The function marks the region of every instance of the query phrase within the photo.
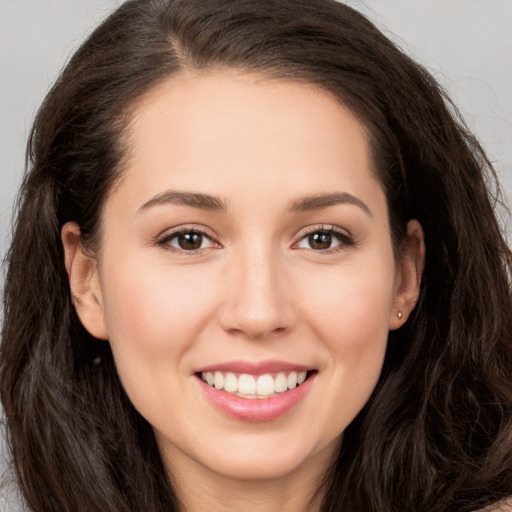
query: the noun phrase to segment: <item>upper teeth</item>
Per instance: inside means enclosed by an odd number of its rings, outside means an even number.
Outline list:
[[[241,374],[237,375],[231,372],[224,372],[216,371],[214,372],[204,372],[201,374],[202,380],[206,382],[211,386],[242,397],[249,398],[267,398],[279,393],[292,389],[303,383],[307,377],[307,372],[299,372],[293,371],[287,374],[280,372],[276,374],[265,374],[261,375]]]

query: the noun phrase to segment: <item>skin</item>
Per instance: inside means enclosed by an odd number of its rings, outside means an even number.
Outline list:
[[[187,511],[293,511],[318,509],[318,500],[309,503],[326,468],[340,446],[344,430],[366,403],[380,377],[389,329],[399,328],[408,318],[418,296],[424,257],[423,231],[415,220],[408,224],[408,241],[400,260],[394,259],[385,194],[372,169],[365,132],[360,122],[331,96],[317,87],[229,71],[179,75],[160,85],[138,102],[128,136],[130,156],[122,178],[106,200],[100,252],[93,257],[80,246],[78,225],[68,222],[62,232],[71,289],[80,319],[92,335],[109,340],[122,383],[136,408],[153,425],[164,461]],[[226,415],[206,399],[195,372],[204,366],[232,361],[262,361],[272,359],[305,365],[318,371],[305,397],[282,417],[266,422],[245,421]],[[223,209],[214,210],[176,202],[176,196],[161,197],[169,191],[214,195]],[[194,252],[179,248],[179,238],[164,237],[176,229],[205,231],[201,248]],[[303,198],[334,193],[344,194],[340,203],[305,208]],[[308,233],[335,228],[328,250],[312,245]],[[301,200],[303,209],[292,208]]]

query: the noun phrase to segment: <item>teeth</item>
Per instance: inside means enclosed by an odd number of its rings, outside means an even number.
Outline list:
[[[234,374],[232,373],[227,373],[224,380],[224,390],[231,393],[238,391],[238,380]]]
[[[240,374],[238,378],[233,372],[225,372],[203,372],[201,378],[211,386],[241,397],[253,399],[260,399],[267,398],[294,388],[301,384],[306,380],[307,372],[297,372],[293,371],[286,375],[283,371],[276,374],[264,374],[259,376],[255,376],[250,374]]]
[[[275,387],[274,380],[270,374],[264,374],[266,375],[259,376],[257,380],[256,389],[256,393],[259,395],[272,395],[275,391]]]
[[[281,372],[276,377],[274,385],[275,387],[275,391],[278,392],[283,392],[287,390],[287,378],[285,374]]]
[[[290,389],[292,389],[296,387],[297,385],[297,372],[292,372],[288,375],[287,382],[287,387]]]
[[[224,378],[223,374],[219,372],[215,372],[214,377],[214,387],[217,389],[223,389],[224,385]]]
[[[239,376],[238,388],[238,392],[249,395],[254,395],[256,392],[256,383],[255,378],[251,375],[247,374],[243,374]],[[218,373],[220,372],[216,372],[216,374]]]

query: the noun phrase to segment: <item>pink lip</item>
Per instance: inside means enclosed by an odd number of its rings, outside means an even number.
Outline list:
[[[255,375],[260,375],[268,373],[283,372],[288,372],[293,371],[300,372],[312,370],[312,368],[301,365],[288,362],[273,360],[256,362],[246,361],[237,361],[214,364],[198,369],[196,373],[221,371],[222,372],[245,373]]]
[[[317,373],[312,373],[304,383],[295,388],[279,394],[271,398],[259,399],[249,399],[236,396],[210,386],[197,376],[197,380],[202,390],[210,402],[219,409],[231,417],[241,420],[255,422],[265,422],[277,419],[285,414],[303,399],[311,388],[316,377]]]

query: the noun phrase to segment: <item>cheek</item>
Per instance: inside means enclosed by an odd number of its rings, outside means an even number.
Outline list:
[[[199,329],[210,313],[214,299],[211,288],[204,285],[204,277],[200,273],[188,272],[163,265],[159,267],[145,267],[145,271],[139,271],[127,265],[117,267],[104,281],[105,310],[111,341],[121,337],[143,345],[147,348],[151,346],[156,349],[162,344],[161,348],[180,345],[184,333],[189,333],[195,329]],[[168,343],[172,339],[173,343]]]
[[[329,432],[329,437],[333,438],[340,434],[362,409],[369,399],[379,379],[386,351],[389,328],[389,317],[393,296],[393,281],[372,273],[350,273],[339,275],[336,280],[332,277],[324,285],[322,294],[317,288],[308,296],[307,322],[315,331],[315,336],[323,341],[319,351],[323,356],[321,360],[326,362],[322,369],[328,378],[318,381],[322,386],[321,394],[331,406],[325,412],[325,416],[322,423]]]
[[[322,276],[316,276],[315,284],[309,287],[310,291],[307,296],[308,307],[304,308],[309,318],[309,322],[319,333],[323,333],[323,338],[330,340],[333,349],[337,351],[352,351],[365,350],[366,346],[386,340],[389,329],[389,320],[394,298],[394,269],[391,263],[385,271],[370,267],[348,268],[343,271],[335,270]]]
[[[197,341],[204,326],[209,320],[213,308],[214,298],[210,287],[204,286],[204,279],[192,273],[164,265],[144,265],[145,271],[138,270],[139,263],[126,260],[115,265],[110,265],[108,274],[102,281],[102,287],[109,338],[119,376],[127,393],[137,410],[146,418],[156,420],[155,411],[160,411],[165,421],[170,420],[174,410],[161,411],[162,396],[168,397],[169,403],[182,404],[181,378],[187,371],[187,354]]]
[[[344,270],[336,269],[316,276],[315,285],[309,287],[311,291],[307,296],[308,307],[303,309],[307,316],[306,321],[314,331],[317,338],[322,340],[321,350],[326,364],[324,369],[329,378],[322,381],[324,388],[322,392],[325,397],[330,397],[333,407],[325,420],[325,424],[330,424],[331,434],[335,435],[344,429],[359,412],[370,397],[380,376],[387,346],[390,312],[393,306],[395,273],[393,260],[391,256],[387,263],[379,260],[374,264],[352,266],[347,264]]]
[[[125,389],[134,404],[141,413],[152,411],[151,404],[159,403],[159,389],[163,386],[165,395],[179,401],[180,378],[187,370],[187,357],[211,317],[215,301],[211,287],[204,286],[204,280],[191,271],[180,271],[167,265],[145,266],[146,271],[138,271],[137,266],[126,261],[116,266],[110,266],[111,271],[104,281],[105,310],[110,342],[119,375]]]

